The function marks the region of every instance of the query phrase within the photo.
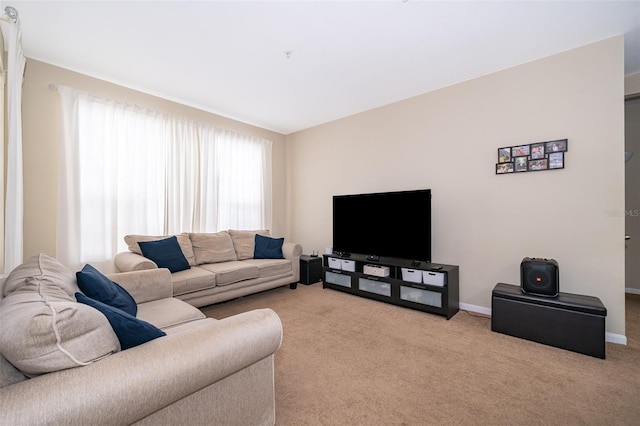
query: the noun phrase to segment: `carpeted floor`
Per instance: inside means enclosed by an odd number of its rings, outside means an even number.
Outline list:
[[[322,288],[322,283],[309,286],[299,285],[295,291],[285,287],[203,308],[205,315],[219,319],[251,309],[267,307],[277,312],[283,323],[284,341],[275,358],[276,380],[276,419],[278,425],[634,425],[640,424],[640,295],[627,295],[626,332],[627,346],[606,343],[606,360],[591,357],[492,332],[489,318],[461,311],[448,321],[444,318]]]

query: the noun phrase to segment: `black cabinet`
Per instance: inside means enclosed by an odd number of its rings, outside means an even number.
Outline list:
[[[300,283],[302,284],[309,285],[321,281],[322,277],[322,258],[317,256],[301,255],[300,258]]]
[[[374,260],[363,255],[352,254],[348,257],[341,257],[334,255],[324,255],[323,280],[323,287],[332,289],[409,308],[444,316],[449,319],[459,311],[459,266],[421,262],[417,264],[409,260],[394,258],[378,258]]]

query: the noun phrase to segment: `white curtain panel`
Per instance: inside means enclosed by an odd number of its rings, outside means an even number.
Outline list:
[[[217,130],[212,126],[201,126],[199,134],[199,168],[198,179],[199,193],[198,193],[193,232],[201,232],[210,233],[226,229],[219,226],[218,215],[218,174],[219,170],[216,167],[216,159],[218,155],[218,150],[216,142],[216,136]]]
[[[199,189],[198,185],[199,161],[199,149],[198,145],[199,135],[198,126],[192,122],[176,119],[168,119],[167,125],[170,130],[169,141],[166,146],[167,151],[166,172],[166,190],[167,197],[164,235],[170,235],[192,230],[199,230],[196,213]]]
[[[59,89],[62,123],[61,127],[60,170],[58,194],[57,237],[56,257],[70,268],[80,269],[85,263],[91,263],[107,271],[112,269],[113,256],[126,248],[123,239],[124,235],[132,233],[160,235],[164,232],[165,180],[166,132],[163,117],[132,106],[114,103],[61,85]]]
[[[22,119],[21,115],[22,101],[22,88],[25,64],[21,41],[21,33],[19,21],[15,22],[9,22],[2,20],[2,30],[5,40],[5,47],[7,51],[7,131],[8,137],[6,167],[5,223],[4,254],[4,271],[5,275],[23,262],[23,169],[22,146]]]
[[[215,168],[218,173],[217,189],[218,193],[217,229],[237,229],[242,230],[271,229],[271,160],[272,142],[268,140],[250,137],[223,130],[217,132],[216,139],[217,154],[215,158]]]
[[[126,248],[123,239],[126,234],[172,235],[184,232],[215,232],[225,229],[261,229],[271,227],[271,142],[220,130],[212,126],[165,115],[100,98],[66,87],[59,87],[62,123],[57,235],[57,257],[69,267],[79,269],[88,262],[105,271],[113,270],[113,256]]]

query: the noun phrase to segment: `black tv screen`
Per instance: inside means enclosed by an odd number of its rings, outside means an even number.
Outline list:
[[[333,251],[371,256],[390,257],[431,262],[431,193],[430,189],[420,190],[333,196]]]

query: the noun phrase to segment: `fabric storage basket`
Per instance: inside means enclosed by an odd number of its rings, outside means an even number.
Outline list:
[[[428,271],[423,271],[423,282],[426,284],[443,287],[445,284],[445,273]]]
[[[407,268],[401,268],[402,274],[402,279],[405,281],[417,283],[422,283],[423,277],[422,271],[420,270],[415,270]]]
[[[355,272],[355,261],[342,259],[341,262],[341,269],[347,271],[351,272]]]
[[[328,258],[329,262],[329,267],[335,269],[342,269],[341,264],[342,266],[341,259],[330,257]]]

